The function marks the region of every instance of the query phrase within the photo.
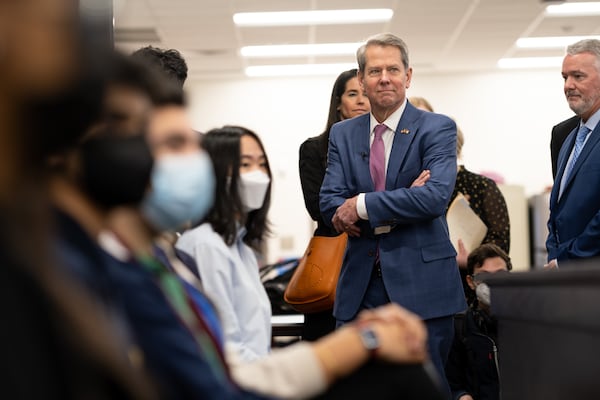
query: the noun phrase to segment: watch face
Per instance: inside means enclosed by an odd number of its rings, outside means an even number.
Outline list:
[[[377,337],[375,333],[372,329],[367,327],[362,329],[359,331],[362,342],[366,349],[373,352],[379,348],[379,342]]]

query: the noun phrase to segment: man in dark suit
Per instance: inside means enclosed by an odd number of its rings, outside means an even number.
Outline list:
[[[563,143],[567,137],[575,128],[579,126],[580,117],[576,115],[568,119],[563,121],[556,125],[552,128],[550,145],[551,153],[552,171],[553,179],[556,178],[558,156]]]
[[[325,221],[329,221],[338,232],[346,231],[350,237],[337,289],[334,314],[339,324],[352,320],[361,309],[372,308],[391,301],[400,304],[421,316],[428,326],[430,355],[441,376],[453,336],[453,314],[466,308],[454,249],[449,239],[444,214],[456,180],[456,124],[448,117],[419,110],[406,101],[406,90],[410,84],[412,72],[408,62],[408,51],[404,42],[391,33],[372,36],[357,52],[359,81],[371,103],[371,113],[337,123],[331,128],[327,170],[320,194],[320,205]]]
[[[596,257],[600,255],[600,88],[600,40],[591,39],[580,41],[568,47],[562,68],[562,74],[565,81],[564,91],[570,107],[580,119],[579,126],[569,134],[559,153],[557,165],[557,173],[550,199],[550,217],[548,223],[549,232],[546,244],[548,252],[548,261],[547,268],[554,268],[561,262],[576,259]]]

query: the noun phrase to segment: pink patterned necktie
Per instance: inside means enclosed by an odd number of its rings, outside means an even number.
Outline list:
[[[375,127],[374,134],[374,139],[371,145],[369,163],[370,172],[376,191],[381,191],[385,190],[385,149],[382,134],[386,131],[387,127],[383,124],[380,124]]]

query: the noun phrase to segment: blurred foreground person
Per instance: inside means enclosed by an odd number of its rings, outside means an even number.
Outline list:
[[[50,125],[47,132],[36,129],[45,105],[56,104],[78,79],[81,61],[77,52],[76,28],[78,21],[77,5],[74,1],[54,0],[0,1],[0,41],[3,47],[0,62],[0,206],[0,250],[2,279],[0,300],[3,323],[0,335],[1,349],[0,375],[3,396],[12,399],[76,399],[155,398],[138,373],[134,371],[116,344],[110,322],[98,313],[97,306],[80,286],[63,274],[49,247],[50,238],[47,194],[43,185],[43,162],[50,146],[62,138],[49,137],[54,131]]]

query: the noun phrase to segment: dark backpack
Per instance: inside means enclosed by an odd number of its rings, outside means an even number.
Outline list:
[[[297,257],[292,259],[287,259],[274,264],[268,265],[261,269],[260,274],[261,281],[266,291],[270,301],[273,315],[290,314],[298,314],[284,299],[284,292],[298,264],[299,260]]]

